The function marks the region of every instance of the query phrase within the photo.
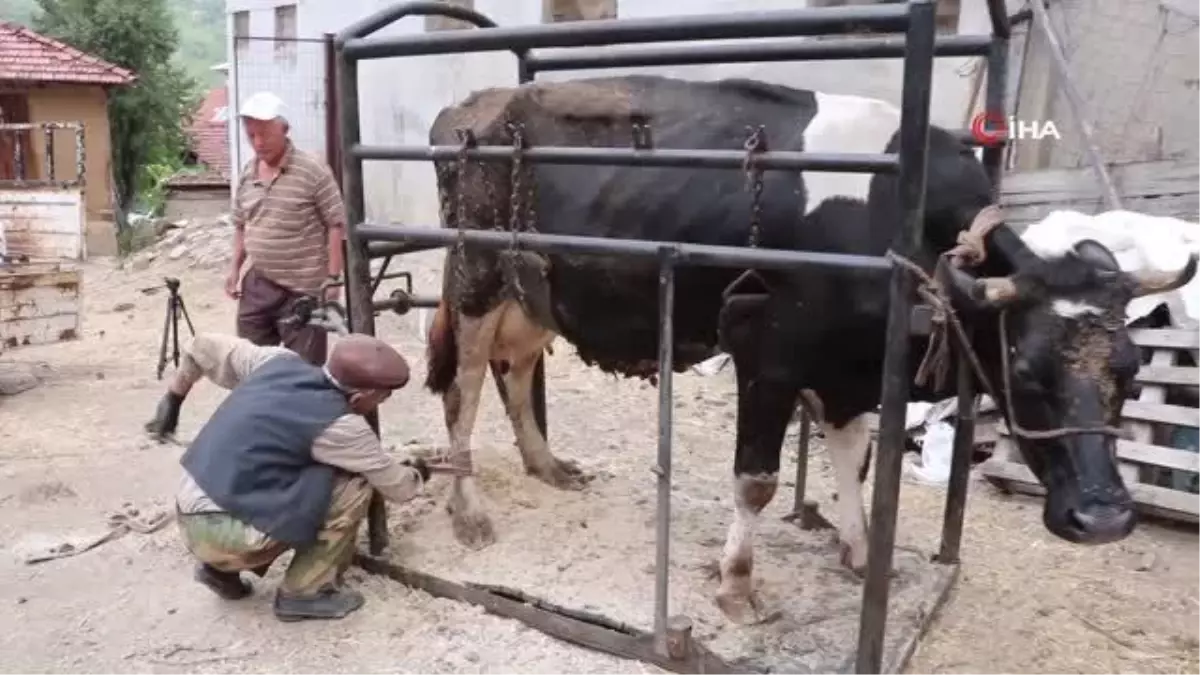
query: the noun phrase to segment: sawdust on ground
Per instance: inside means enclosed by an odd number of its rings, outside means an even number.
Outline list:
[[[284,565],[277,565],[249,601],[225,604],[191,580],[191,564],[172,524],[150,535],[130,534],[80,555],[32,566],[21,561],[29,553],[104,532],[105,516],[126,504],[171,509],[180,447],[146,441],[140,430],[163,390],[154,377],[166,294],[140,292],[170,274],[182,277],[185,303],[198,330],[233,331],[234,305],[221,294],[221,270],[166,257],[145,269],[122,271],[103,258],[86,264],[84,329],[81,341],[9,351],[0,360],[35,364],[41,384],[16,396],[0,397],[0,504],[7,506],[0,533],[0,665],[5,671],[112,672],[613,672],[647,672],[655,669],[578,649],[470,606],[431,597],[356,571],[350,577],[368,596],[368,606],[344,622],[281,625],[270,613],[271,590]],[[1146,524],[1127,541],[1108,547],[1074,547],[1054,539],[1042,528],[1036,500],[1002,496],[984,482],[972,481],[959,584],[908,668],[914,672],[1197,672],[1198,562],[1196,533]],[[646,626],[651,612],[651,577],[642,566],[654,559],[646,522],[612,522],[605,509],[640,509],[644,520],[653,516],[653,504],[639,505],[630,485],[652,490],[654,392],[645,385],[606,377],[583,367],[561,340],[549,364],[551,447],[601,477],[593,492],[561,494],[522,474],[506,420],[489,383],[474,437],[502,549],[472,553],[450,547],[441,482],[426,497],[393,511],[393,557],[434,571],[443,563],[534,592],[553,586],[560,602],[604,595],[621,564],[645,584],[635,597],[610,592],[605,607]],[[677,537],[722,538],[729,516],[728,480],[734,411],[730,379],[723,373],[708,379],[691,375],[677,377],[677,507]],[[413,385],[383,407],[384,437],[393,445],[445,443],[439,401]],[[936,549],[943,494],[936,488],[904,484],[897,543],[930,552]],[[380,318],[380,329],[412,359],[417,383],[425,368],[415,315]],[[220,389],[201,385],[185,407],[179,436],[189,439],[222,396]],[[813,449],[809,491],[834,518],[829,464],[822,451]],[[837,565],[830,535],[794,532],[831,571]],[[411,257],[418,290],[434,291],[438,254]],[[560,505],[597,514],[584,528],[569,522],[542,532]],[[766,514],[774,522],[790,508],[790,490],[781,490]],[[716,640],[761,629],[710,625],[706,638]],[[762,553],[759,572],[766,578],[789,574]],[[686,525],[690,504],[704,504],[705,519]],[[701,594],[680,610],[704,615]],[[540,541],[542,547],[517,551],[512,544]],[[627,543],[620,553],[603,548],[612,540]],[[691,579],[699,570],[675,571]]]

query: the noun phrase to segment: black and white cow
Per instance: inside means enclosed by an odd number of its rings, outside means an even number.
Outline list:
[[[722,292],[740,271],[689,267],[677,270],[674,367],[678,372],[714,354],[719,345],[733,356],[738,386],[737,440],[733,454],[734,510],[720,567],[719,606],[733,620],[753,620],[752,555],[756,521],[777,490],[782,438],[802,391],[821,411],[825,443],[836,472],[838,524],[843,563],[861,572],[868,556],[861,487],[870,457],[866,414],[879,403],[888,301],[887,274],[810,267],[763,274],[769,298],[722,313]],[[578,489],[585,481],[576,465],[553,456],[536,422],[530,394],[535,364],[557,333],[574,345],[583,360],[608,372],[647,376],[657,367],[657,262],[617,257],[521,254],[523,296],[504,295],[503,253],[472,251],[460,259],[450,250],[445,271],[443,302],[430,329],[428,388],[442,395],[454,461],[470,465],[470,439],[488,361],[503,371],[507,409],[527,471],[553,486]],[[1018,423],[1027,430],[1115,425],[1140,359],[1121,318],[1132,297],[1180,286],[1196,272],[1194,257],[1183,272],[1131,275],[1120,272],[1112,253],[1096,242],[1084,242],[1053,257],[1038,257],[1002,222],[985,239],[986,257],[973,277],[956,272],[955,304],[991,382],[1002,383],[998,315],[1006,309],[1013,403]],[[480,144],[510,144],[509,122],[521,123],[529,145],[630,147],[632,118],[647,119],[657,148],[741,149],[749,126],[764,126],[770,149],[819,152],[895,152],[900,111],[883,101],[805,91],[741,79],[695,82],[652,76],[629,76],[484,90],[441,112],[429,133],[432,145],[456,145],[458,128],[470,129]],[[749,236],[751,201],[742,172],[705,169],[537,165],[536,171],[536,230],[547,233],[745,246]],[[895,175],[771,171],[766,174],[762,196],[761,247],[880,256],[886,253],[902,227]],[[1127,536],[1136,525],[1131,499],[1116,469],[1112,435],[1075,434],[1049,440],[1020,442],[1021,450],[1047,491],[1043,521],[1049,532],[1075,543],[1111,542]],[[973,152],[945,130],[930,129],[924,248],[915,261],[929,271],[991,200],[990,183]],[[473,163],[461,182],[448,161],[436,167],[444,196],[461,192],[465,228],[509,227],[509,165]],[[473,477],[456,478],[448,506],[459,542],[481,547],[495,540],[486,506]],[[940,400],[954,391],[913,388],[913,400]],[[443,203],[444,226],[456,227],[459,205],[452,199]],[[915,370],[928,338],[914,337],[910,362]]]

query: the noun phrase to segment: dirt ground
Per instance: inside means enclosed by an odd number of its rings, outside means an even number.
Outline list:
[[[657,669],[580,650],[473,607],[438,599],[356,571],[350,577],[368,596],[366,608],[339,623],[279,624],[270,612],[271,594],[284,566],[278,563],[247,601],[225,604],[192,580],[190,562],[172,523],[152,534],[131,533],[76,556],[29,566],[23,558],[45,547],[104,533],[107,515],[130,503],[144,513],[172,510],[181,448],[144,439],[142,429],[164,388],[154,376],[166,294],[140,292],[170,274],[180,276],[185,301],[198,330],[233,331],[234,305],[220,294],[221,272],[172,261],[133,273],[101,258],[86,264],[83,337],[78,341],[12,350],[0,362],[31,364],[44,380],[38,387],[0,401],[0,501],[7,515],[0,524],[0,616],[0,670],[15,672],[647,672]],[[436,479],[427,495],[392,511],[393,558],[437,575],[516,586],[548,599],[647,627],[652,609],[655,422],[656,391],[648,385],[615,379],[585,368],[561,340],[547,365],[551,448],[598,476],[587,492],[560,493],[523,474],[508,425],[489,382],[473,440],[500,541],[486,551],[468,552],[454,544],[443,507],[447,485]],[[1006,496],[973,478],[958,585],[909,666],[910,672],[1197,672],[1198,535],[1148,523],[1122,544],[1077,548],[1054,539],[1042,528],[1037,500]],[[824,650],[827,668],[848,662],[854,644],[817,644],[822,621],[856,622],[859,587],[839,570],[832,533],[804,533],[778,521],[790,508],[791,490],[783,489],[768,509],[755,559],[765,598],[786,615],[775,627],[727,627],[712,607],[708,565],[718,556],[730,515],[729,476],[735,405],[729,371],[711,377],[677,376],[672,610],[697,617],[699,636],[719,648],[777,647],[783,625],[797,649]],[[384,439],[395,446],[444,444],[440,402],[417,387],[426,370],[415,315],[381,317],[379,327],[414,363],[414,383],[384,405]],[[905,482],[896,543],[926,554],[937,549],[943,490]],[[198,387],[185,405],[179,436],[190,439],[223,394],[208,382]],[[809,489],[832,519],[832,471],[821,448],[813,447]],[[433,293],[437,254],[410,257],[419,290]]]

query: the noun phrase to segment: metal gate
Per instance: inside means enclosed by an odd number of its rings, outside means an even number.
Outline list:
[[[402,2],[351,25],[337,36],[338,89],[344,198],[348,217],[347,298],[353,331],[374,335],[374,313],[383,307],[374,302],[369,260],[457,243],[499,250],[515,242],[520,248],[539,253],[614,254],[659,260],[659,413],[657,541],[653,646],[624,648],[673,671],[692,672],[704,664],[672,628],[667,605],[671,500],[673,315],[675,270],[681,264],[782,270],[810,264],[890,274],[890,296],[868,558],[861,613],[856,668],[861,673],[881,672],[895,533],[909,380],[905,370],[914,315],[914,277],[881,257],[542,234],[373,225],[364,222],[363,160],[453,160],[461,150],[455,146],[378,147],[360,144],[358,65],[361,60],[510,49],[517,57],[519,82],[531,82],[538,71],[746,62],[890,58],[904,58],[899,153],[874,155],[765,151],[757,154],[756,165],[765,170],[897,173],[904,228],[896,253],[907,257],[918,247],[922,234],[932,66],[935,56],[988,56],[987,110],[1003,115],[1009,23],[1002,0],[987,0],[993,35],[936,37],[934,0],[912,0],[907,3],[648,19],[607,20],[501,28],[479,13],[443,2]],[[521,149],[525,162],[638,166],[700,166],[711,169],[741,170],[746,155],[741,151],[550,147]],[[964,361],[958,379],[960,415],[938,562],[957,566],[973,434],[974,388]],[[391,576],[434,592],[484,605],[490,610],[529,623],[538,603],[514,602],[512,598],[479,599],[447,582],[411,571],[391,571]],[[903,36],[712,45],[699,44],[615,50],[604,48],[542,56],[530,50],[541,48],[845,34],[865,31]],[[368,38],[399,19],[422,15],[440,15],[469,22],[481,30]],[[369,517],[370,555],[357,558],[370,571],[387,571],[387,565],[375,558],[386,545],[386,510],[377,494]],[[535,625],[539,629],[594,648],[612,651],[614,642],[639,640],[609,627],[609,639],[583,639]],[[464,152],[476,161],[511,161],[514,147],[480,146]],[[984,164],[998,189],[1002,146],[984,149]],[[535,380],[535,403],[544,422],[544,380],[540,368]]]

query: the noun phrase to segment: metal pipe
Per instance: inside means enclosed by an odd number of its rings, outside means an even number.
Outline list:
[[[375,335],[374,312],[369,310],[372,306],[369,260],[363,242],[354,224],[361,222],[365,216],[362,160],[349,153],[342,153],[342,189],[347,219],[345,246],[345,265],[350,331],[370,335]],[[346,58],[343,52],[339,57],[337,82],[341,105],[340,116],[341,138],[342,144],[351,145],[358,143],[360,135],[357,62]],[[386,505],[379,491],[373,491],[368,510],[368,549],[371,555],[380,556],[388,545],[387,516]],[[380,435],[378,412],[374,411],[364,416],[375,433]]]
[[[1011,36],[1011,30],[1012,20],[1007,13],[1007,9],[1005,0],[987,0],[987,4],[989,16],[991,23],[993,36],[1003,40],[1008,40]]]
[[[1046,10],[1041,0],[1035,0],[1030,3],[1035,17],[1034,23],[1041,31],[1048,44],[1055,70],[1061,81],[1061,88],[1079,130],[1082,144],[1100,184],[1103,199],[1107,209],[1112,210],[1122,209],[1121,200],[1095,141],[1092,126],[1084,114],[1085,104],[1073,78],[1057,33],[1051,24]]]
[[[374,59],[407,56],[504,50],[524,50],[543,47],[575,47],[630,43],[839,34],[871,29],[881,33],[903,31],[907,22],[907,8],[901,4],[839,7],[646,18],[599,20],[493,28],[477,31],[459,31],[348,39],[344,41],[345,54],[352,59]],[[353,26],[340,34],[338,39],[358,31]]]
[[[881,413],[870,522],[868,562],[862,600],[856,668],[857,673],[881,673],[896,524],[904,447],[906,406],[909,398],[909,344],[915,280],[911,273],[897,266],[891,273],[888,316],[881,393]],[[932,0],[912,0],[907,6],[910,13],[902,87],[902,116],[899,137],[900,173],[898,181],[899,205],[904,222],[896,242],[897,253],[906,257],[915,257],[922,244],[934,41],[935,35],[935,7]]]
[[[792,513],[798,517],[802,517],[806,492],[806,487],[811,428],[811,417],[808,412],[807,408],[802,407],[797,450],[797,459],[794,492],[794,501]]]
[[[53,182],[56,178],[55,153],[55,146],[54,129],[47,126],[44,130],[44,149],[46,160],[46,179]]]
[[[863,38],[845,38],[834,41],[818,41],[807,39],[779,40],[759,43],[656,45],[646,47],[577,49],[558,54],[530,55],[525,66],[534,72],[634,67],[827,60],[847,60],[889,58],[904,58],[904,40],[902,36]],[[986,55],[990,42],[987,35],[957,35],[938,38],[936,55],[957,57]]]
[[[1009,39],[997,37],[993,40],[987,59],[987,77],[985,97],[985,105],[987,119],[1007,119],[1006,93],[1007,87],[1007,55],[1009,47]],[[1007,143],[984,145],[982,156],[982,162],[993,186],[992,199],[998,202],[1000,195],[1000,183],[1003,172],[1003,161]],[[1006,137],[1011,137],[1012,129],[1006,129]]]
[[[340,45],[351,39],[362,38],[378,31],[397,21],[409,16],[437,15],[464,21],[482,28],[492,28],[497,26],[490,18],[469,8],[444,2],[424,1],[415,1],[397,4],[380,10],[351,24],[337,34],[336,40]]]
[[[658,282],[659,323],[658,368],[658,441],[656,474],[657,478],[655,593],[654,628],[656,648],[661,655],[669,655],[666,643],[669,598],[671,491],[672,468],[673,396],[673,323],[675,280],[674,252],[667,247],[660,250],[660,266]]]
[[[540,253],[614,255],[656,257],[664,247],[675,250],[676,264],[744,269],[749,268],[790,270],[805,265],[879,271],[892,270],[890,259],[880,256],[726,246],[523,232],[515,234],[499,230],[466,230],[460,234],[455,229],[423,227],[363,224],[356,227],[359,237],[365,240],[428,242],[443,246],[453,245],[461,235],[465,245],[497,250],[508,247],[515,237],[519,248]]]
[[[441,303],[441,298],[436,296],[428,296],[413,295],[405,297],[390,297],[385,299],[377,300],[373,303],[373,308],[376,313],[387,311],[391,311],[395,312],[402,308],[404,313],[413,308],[435,308]]]
[[[545,164],[605,166],[670,167],[717,169],[742,169],[748,154],[743,150],[659,149],[648,150],[614,147],[561,147],[533,147],[522,150],[522,160]],[[769,151],[755,154],[754,161],[760,168],[800,171],[858,172],[895,173],[898,169],[898,158],[893,154],[796,152],[792,151]],[[399,160],[422,161],[454,160],[462,150],[457,146],[372,146],[353,144],[349,153],[362,160]],[[510,161],[515,149],[511,146],[486,145],[466,150],[467,158],[483,161]]]
[[[342,184],[342,171],[340,155],[338,106],[337,85],[337,54],[334,33],[325,33],[323,42],[325,75],[324,80],[325,112],[324,118],[325,124],[325,148],[326,160],[338,184]]]
[[[370,241],[366,241],[369,257],[373,259],[419,252],[439,248],[440,244],[431,243],[421,244],[415,244],[406,242],[384,241]]]
[[[935,560],[943,564],[958,564],[965,512],[972,452],[974,444],[976,413],[976,394],[971,366],[967,356],[956,348],[957,388],[957,418],[944,514],[941,546]]]

